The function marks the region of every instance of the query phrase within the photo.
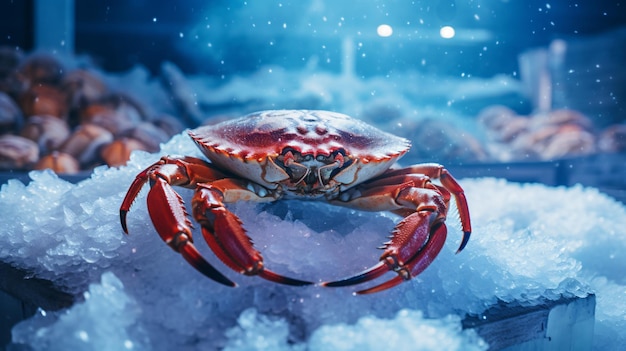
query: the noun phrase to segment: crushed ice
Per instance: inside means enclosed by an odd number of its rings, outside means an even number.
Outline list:
[[[38,314],[13,328],[13,342],[37,349],[146,349],[181,350],[220,348],[231,349],[316,350],[321,345],[332,345],[336,349],[381,350],[380,339],[399,349],[419,338],[422,349],[486,349],[485,343],[471,331],[462,331],[460,321],[465,314],[479,314],[499,300],[528,302],[537,297],[584,296],[593,291],[597,296],[594,348],[610,349],[626,343],[626,279],[622,273],[626,263],[626,207],[593,189],[581,187],[555,188],[534,184],[516,184],[497,179],[461,179],[469,201],[474,226],[472,239],[464,252],[454,255],[461,236],[454,208],[448,220],[449,238],[437,260],[420,277],[391,290],[369,296],[353,296],[351,288],[287,287],[232,273],[214,258],[196,231],[196,245],[217,267],[240,285],[235,289],[224,287],[203,277],[160,240],[148,218],[144,190],[128,215],[130,237],[123,234],[119,224],[118,209],[129,184],[137,173],[161,155],[136,152],[126,168],[98,168],[90,178],[74,186],[48,172],[32,172],[29,186],[13,180],[1,187],[0,204],[4,227],[0,240],[0,260],[63,285],[63,289],[80,297],[86,290],[88,298],[63,311]],[[381,251],[376,250],[398,219],[388,214],[358,212],[317,203],[290,201],[271,205],[235,204],[229,207],[240,216],[271,269],[290,276],[317,281],[345,277],[375,263]],[[181,134],[163,146],[161,154],[201,155],[188,138]],[[180,193],[188,201],[192,192],[183,188]]]

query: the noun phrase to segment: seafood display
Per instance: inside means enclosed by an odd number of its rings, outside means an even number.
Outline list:
[[[0,154],[0,170],[12,170],[51,169],[56,172],[70,174],[89,170],[99,165],[119,166],[125,164],[133,150],[158,151],[159,145],[183,130],[182,124],[166,114],[150,115],[133,96],[109,88],[98,71],[90,68],[67,69],[55,56],[41,53],[25,55],[20,51],[2,48],[0,52],[0,127],[2,150]]]
[[[482,111],[478,118],[488,135],[488,145],[490,154],[494,159],[504,162],[522,160],[553,160],[568,157],[591,155],[597,152],[598,137],[594,131],[591,120],[587,117],[576,111],[565,109],[556,110],[545,113],[539,113],[528,116],[521,116],[505,106],[492,106]]]

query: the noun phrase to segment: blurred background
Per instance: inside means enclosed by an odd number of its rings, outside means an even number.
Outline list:
[[[74,53],[91,55],[104,69],[114,71],[125,70],[140,63],[157,72],[163,60],[177,62],[187,73],[232,74],[254,71],[266,64],[277,64],[292,69],[303,69],[309,60],[316,57],[321,68],[333,71],[340,71],[342,41],[348,36],[360,43],[356,69],[362,76],[384,75],[389,71],[409,68],[450,75],[472,74],[477,77],[490,77],[498,73],[512,74],[518,70],[517,55],[529,49],[548,46],[555,39],[576,39],[602,34],[621,28],[626,22],[626,11],[620,2],[603,0],[555,1],[474,0],[470,1],[443,0],[397,1],[358,0],[347,2],[317,0],[293,1],[214,1],[187,0],[178,2],[139,0],[111,0],[91,2],[54,0],[39,2],[72,7],[75,33],[67,35],[74,43]],[[2,43],[29,51],[36,49],[35,0],[15,1],[3,0],[0,4],[0,30]],[[450,26],[456,30],[455,40],[443,40],[438,32],[442,26]],[[380,24],[390,25],[394,32],[386,39],[376,33]],[[63,26],[55,18],[43,25]]]
[[[402,162],[437,161],[467,176],[498,176],[521,181],[535,181],[553,185],[570,185],[578,182],[599,187],[620,198],[623,191],[623,156],[626,149],[626,73],[621,66],[626,60],[626,11],[620,1],[452,0],[394,1],[359,0],[347,2],[320,0],[290,1],[180,1],[114,0],[93,2],[66,0],[4,1],[0,2],[0,88],[5,97],[0,99],[0,134],[30,138],[38,147],[37,151],[22,140],[0,140],[5,152],[0,152],[0,167],[6,171],[52,168],[64,174],[88,171],[99,164],[122,165],[132,150],[158,151],[158,144],[187,128],[244,115],[258,110],[288,108],[326,109],[346,113],[413,140],[414,147]],[[40,115],[55,115],[67,125],[60,128],[57,121]],[[69,141],[78,130],[81,142]]]

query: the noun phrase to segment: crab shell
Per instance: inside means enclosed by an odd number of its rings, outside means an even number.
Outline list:
[[[294,150],[302,155],[323,156],[327,157],[336,152],[342,152],[345,158],[356,164],[348,174],[334,176],[334,181],[340,184],[340,191],[382,174],[410,149],[410,141],[382,131],[361,121],[340,113],[312,110],[274,110],[254,113],[239,119],[226,121],[215,125],[205,126],[189,131],[191,137],[210,161],[222,168],[271,189],[275,189],[280,181],[280,176],[273,174],[271,165],[277,157],[287,150]]]

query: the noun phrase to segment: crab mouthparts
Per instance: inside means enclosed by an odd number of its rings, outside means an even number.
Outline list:
[[[336,151],[327,156],[323,155],[302,154],[294,150],[289,149],[284,151],[282,155],[277,158],[277,164],[280,165],[289,176],[292,183],[296,186],[304,187],[310,190],[329,185],[331,178],[342,169],[348,166],[352,161],[346,158],[343,150]]]

